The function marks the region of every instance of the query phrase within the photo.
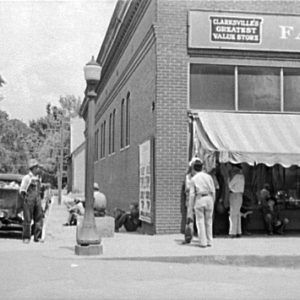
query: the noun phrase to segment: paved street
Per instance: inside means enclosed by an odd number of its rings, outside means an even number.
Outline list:
[[[0,283],[2,299],[188,299],[298,299],[300,291],[299,281],[300,275],[300,236],[273,237],[259,236],[232,240],[222,237],[216,238],[213,248],[202,249],[198,247],[196,238],[191,245],[181,245],[183,235],[157,235],[153,236],[122,232],[116,234],[111,238],[102,238],[104,254],[100,256],[84,257],[74,255],[75,237],[75,227],[62,227],[66,217],[65,207],[54,202],[49,220],[45,243],[32,243],[28,245],[23,244],[17,236],[13,237],[2,236],[0,240],[0,264],[1,268]]]

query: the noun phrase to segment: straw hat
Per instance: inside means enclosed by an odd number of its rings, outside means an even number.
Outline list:
[[[39,166],[39,164],[37,160],[35,159],[30,159],[28,163],[29,169],[31,169],[35,167]]]

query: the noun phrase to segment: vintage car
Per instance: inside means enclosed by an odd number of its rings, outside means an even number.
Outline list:
[[[0,174],[0,230],[6,228],[10,227],[17,228],[21,228],[22,222],[23,221],[22,216],[23,204],[23,200],[19,193],[19,190],[23,175],[17,174]]]

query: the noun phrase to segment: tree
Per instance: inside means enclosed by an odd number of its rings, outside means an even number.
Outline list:
[[[66,116],[70,118],[71,118],[75,117],[79,115],[80,105],[81,107],[81,101],[80,97],[77,97],[77,98],[73,95],[68,95],[64,96],[60,96],[59,102],[61,106],[61,108],[67,112]]]
[[[48,178],[53,182],[56,176],[59,165],[58,157],[62,157],[64,162],[64,169],[66,169],[66,159],[70,154],[70,118],[78,115],[81,103],[81,99],[72,95],[60,96],[59,102],[60,107],[55,106],[50,103],[46,104],[46,115],[35,120],[31,120],[28,126],[22,122],[16,119],[10,120],[8,114],[4,111],[0,111],[0,172],[10,172],[27,173],[27,161],[31,158],[35,158],[39,160],[47,173]]]
[[[31,130],[29,129],[27,125],[19,120],[15,119],[10,120],[7,113],[3,111],[0,111],[0,171],[2,172],[25,173],[27,168],[28,146],[27,148],[26,138],[31,134]]]
[[[63,161],[63,169],[67,169],[66,157],[68,157],[70,153],[70,117],[78,114],[80,99],[69,95],[67,96],[61,96],[59,100],[60,107],[48,103],[46,107],[46,116],[38,119],[30,121],[30,128],[34,130],[35,134],[31,137],[35,140],[28,143],[31,144],[36,143],[35,153],[31,153],[31,156],[36,157],[43,165],[50,175],[51,173],[54,179],[56,176],[60,162]],[[65,175],[65,181],[66,179],[66,173]]]

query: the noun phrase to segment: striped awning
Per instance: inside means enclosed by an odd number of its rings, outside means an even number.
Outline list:
[[[296,165],[300,166],[300,115],[286,114],[235,113],[213,112],[198,112],[194,118],[195,136],[199,143],[201,148],[209,153],[219,153],[219,162],[246,163],[252,165],[262,163],[271,166],[276,164],[280,164],[285,167],[289,167],[292,165]]]

